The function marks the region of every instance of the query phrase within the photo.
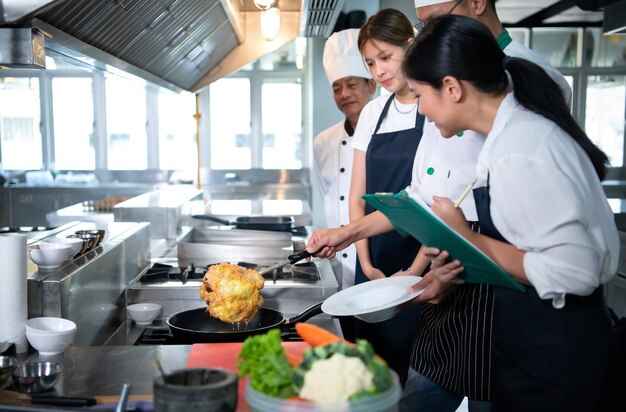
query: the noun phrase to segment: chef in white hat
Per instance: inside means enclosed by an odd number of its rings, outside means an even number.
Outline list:
[[[337,227],[349,223],[348,205],[353,155],[351,140],[361,111],[374,95],[376,90],[376,85],[365,65],[357,46],[359,29],[347,29],[332,34],[326,42],[323,54],[323,65],[331,87],[337,108],[344,114],[345,119],[321,132],[314,140],[314,152],[315,172],[323,198],[327,227]],[[356,254],[355,248],[352,246],[336,256],[341,262],[334,262],[333,267],[341,273],[341,287],[345,288],[354,285]]]
[[[409,373],[400,409],[417,412],[432,411],[451,412],[457,409],[464,396],[469,398],[468,407],[469,412],[490,411],[491,357],[491,324],[481,324],[478,319],[491,319],[493,308],[493,293],[488,286],[482,287],[466,283],[451,292],[443,303],[438,305],[424,305],[422,318],[413,350],[411,368],[418,373]],[[502,24],[496,12],[495,0],[414,0],[418,23],[414,27],[419,31],[433,18],[448,14],[462,15],[482,22],[491,32],[506,55],[530,60],[543,68],[560,85],[565,101],[571,104],[571,90],[563,75],[538,54],[520,43],[513,40]],[[437,178],[437,173],[429,173],[428,169],[433,162],[428,153],[418,148],[414,164],[412,185],[419,181],[418,188],[430,198],[433,194],[428,189],[442,186],[430,181]],[[465,131],[457,135],[466,142],[482,146],[483,136],[471,131]],[[433,131],[432,124],[425,124],[424,135]],[[465,147],[466,152],[480,151],[480,147]],[[478,182],[477,187],[485,186],[487,182]],[[466,316],[467,321],[461,320],[461,316]]]

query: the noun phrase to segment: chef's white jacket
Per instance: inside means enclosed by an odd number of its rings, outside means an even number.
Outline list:
[[[587,296],[597,287],[609,281],[617,271],[619,252],[619,239],[613,214],[591,161],[577,143],[553,122],[522,107],[515,98],[513,93],[509,93],[498,110],[492,129],[486,139],[476,167],[477,176],[483,180],[489,179],[491,201],[490,212],[495,226],[505,239],[526,253],[523,261],[525,273],[541,298],[552,299],[554,308],[564,307],[566,293]]]
[[[315,173],[317,177],[323,198],[324,208],[327,226],[332,228],[341,226],[349,223],[349,196],[353,157],[352,139],[345,130],[344,125],[345,121],[341,121],[320,133],[314,140],[314,151]],[[333,269],[341,271],[336,275],[341,278],[341,287],[346,288],[354,285],[356,258],[356,252],[354,244],[338,253],[336,258],[341,264],[333,264]]]

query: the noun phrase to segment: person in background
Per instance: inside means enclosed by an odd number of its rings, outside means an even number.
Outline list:
[[[604,411],[623,410],[624,358],[611,334],[611,327],[601,287],[614,276],[619,260],[619,241],[616,225],[601,184],[606,175],[607,157],[588,137],[572,117],[558,84],[539,66],[525,59],[507,56],[488,28],[474,19],[463,16],[443,15],[428,22],[408,52],[403,68],[420,103],[419,110],[437,125],[444,137],[453,138],[459,131],[472,130],[487,136],[477,161],[476,177],[487,184],[473,190],[481,232],[471,231],[462,212],[447,198],[435,196],[432,208],[451,227],[486,254],[515,279],[527,286],[524,292],[493,286],[492,411]],[[464,268],[458,260],[446,263],[448,252],[426,247],[426,253],[431,259],[431,270],[440,280],[438,295],[446,295]]]
[[[337,227],[349,223],[349,196],[353,157],[352,138],[362,109],[372,98],[376,91],[376,83],[371,77],[360,55],[357,45],[359,29],[346,29],[331,35],[326,42],[323,54],[323,65],[332,89],[333,97],[337,107],[344,115],[345,119],[321,132],[314,140],[314,170],[322,193],[327,227]],[[356,251],[353,246],[344,250],[332,264],[340,283],[341,289],[353,286],[356,261]],[[354,317],[339,317],[344,339],[355,342]]]
[[[360,30],[358,40],[359,50],[374,80],[390,93],[379,97],[367,104],[361,113],[352,144],[355,149],[350,194],[350,221],[356,220],[374,211],[361,197],[364,193],[387,192],[396,192],[403,189],[410,183],[414,157],[422,136],[424,118],[418,112],[415,99],[400,68],[407,48],[414,36],[414,30],[408,18],[396,9],[384,9],[371,16]],[[397,274],[402,275],[420,275],[429,260],[424,258],[422,263],[416,258],[420,245],[413,237],[404,237],[394,232],[362,240],[356,244],[358,258],[356,267],[355,280],[356,284]],[[419,322],[419,307],[415,306],[386,321],[378,323],[367,323],[357,320],[357,337],[369,340],[378,354],[398,373],[403,384],[406,378],[411,347]]]

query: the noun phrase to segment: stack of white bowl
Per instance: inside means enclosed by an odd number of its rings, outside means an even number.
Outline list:
[[[27,352],[28,348],[25,332],[25,322],[27,318],[27,238],[25,234],[9,233],[0,235],[0,341],[8,341],[16,344],[17,353]]]

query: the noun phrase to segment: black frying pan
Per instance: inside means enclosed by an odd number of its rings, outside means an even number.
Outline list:
[[[294,223],[294,218],[291,216],[249,216],[237,217],[234,221],[230,221],[211,215],[192,215],[192,218],[200,220],[209,220],[228,226],[232,226],[237,229],[258,230],[279,231],[288,232],[292,231]]]
[[[281,312],[270,308],[261,308],[253,319],[249,323],[232,324],[223,322],[211,316],[205,307],[182,311],[169,316],[166,321],[175,339],[181,343],[189,344],[207,342],[242,342],[248,336],[264,333],[273,328],[279,328],[284,332],[288,331],[290,327],[301,321],[305,321],[314,316],[322,313],[321,307],[322,303],[317,303],[292,318],[285,318]]]

